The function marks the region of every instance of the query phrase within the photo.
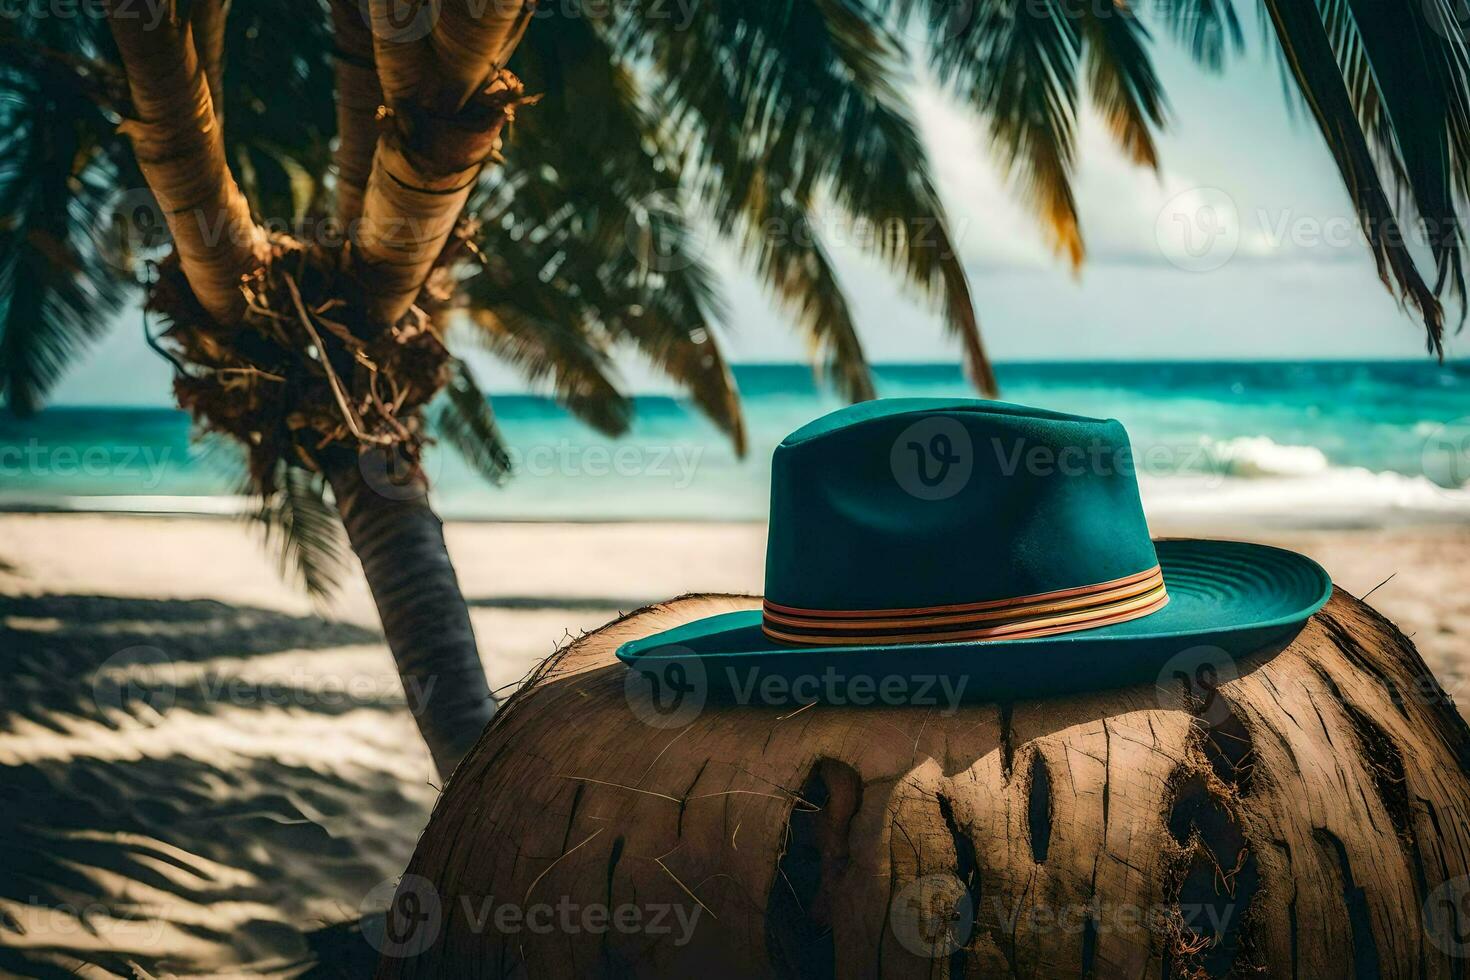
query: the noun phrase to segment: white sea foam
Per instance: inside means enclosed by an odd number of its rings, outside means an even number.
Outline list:
[[[1204,454],[1211,472],[1243,478],[1279,477],[1309,477],[1327,473],[1332,467],[1326,455],[1316,447],[1279,444],[1266,436],[1244,436],[1227,440],[1209,441],[1204,446]]]
[[[58,510],[84,512],[234,516],[251,512],[256,508],[249,498],[235,495],[98,495],[94,496],[69,496],[50,501],[50,505]]]
[[[1203,441],[1185,451],[1154,452],[1169,447],[1136,447],[1139,480],[1148,514],[1159,522],[1207,523],[1212,520],[1270,523],[1279,526],[1352,526],[1470,521],[1470,486],[1446,489],[1425,476],[1334,465],[1318,447],[1282,444],[1260,435]],[[520,498],[502,492],[490,497],[440,490],[436,501],[445,518],[465,520],[702,520],[712,513],[735,521],[764,519],[765,469],[741,470],[738,488],[725,467],[680,492],[653,499],[644,486],[602,487],[603,493],[591,494],[571,480],[554,487],[538,486],[536,495]],[[0,497],[0,510],[40,508],[69,511],[159,514],[234,515],[249,512],[253,505],[243,496],[77,496],[34,501]]]
[[[1353,467],[1316,466],[1312,448],[1277,446],[1252,454],[1248,461],[1236,456],[1231,466],[1214,474],[1144,476],[1139,480],[1146,510],[1153,519],[1207,520],[1213,518],[1236,518],[1279,525],[1302,526],[1348,526],[1437,522],[1470,522],[1470,488],[1444,488],[1425,477]]]

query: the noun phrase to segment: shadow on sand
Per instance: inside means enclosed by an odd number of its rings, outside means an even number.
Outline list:
[[[150,600],[89,595],[0,596],[0,968],[0,975],[70,977],[85,963],[119,976],[242,975],[298,976],[321,956],[334,964],[313,970],[316,976],[361,975],[371,952],[352,926],[365,895],[402,872],[436,792],[412,776],[422,755],[400,691],[385,689],[342,702],[323,699],[311,683],[293,691],[286,671],[265,690],[246,669],[254,657],[300,651],[289,663],[309,665],[316,654],[338,648],[382,644],[379,634],[355,625],[206,600]],[[125,681],[103,680],[123,651],[157,651],[127,660]],[[155,671],[160,656],[189,680],[175,685]],[[229,680],[228,698],[220,699],[219,679]],[[364,732],[377,738],[364,750]]]

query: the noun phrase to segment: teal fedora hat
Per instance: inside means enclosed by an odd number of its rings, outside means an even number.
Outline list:
[[[817,674],[870,679],[963,678],[968,696],[994,699],[1126,684],[1157,676],[1172,657],[1205,646],[1235,657],[1285,639],[1326,602],[1332,589],[1327,572],[1305,556],[1277,548],[1231,541],[1150,538],[1127,435],[1120,422],[972,399],[884,399],[851,406],[811,422],[784,439],[774,452],[763,608],[713,616],[626,643],[616,655],[631,668],[657,682],[696,675],[708,692],[797,689],[787,685],[751,687],[772,676],[788,681]]]

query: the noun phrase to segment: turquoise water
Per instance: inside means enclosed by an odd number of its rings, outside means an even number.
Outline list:
[[[1235,512],[1265,517],[1307,512],[1371,519],[1387,515],[1470,518],[1470,365],[1424,362],[1009,364],[997,369],[1005,399],[1079,414],[1118,417],[1130,431],[1149,506],[1166,512]],[[670,397],[640,397],[633,431],[621,440],[607,440],[581,425],[547,399],[523,395],[494,397],[494,406],[518,463],[518,475],[501,489],[484,484],[450,453],[431,452],[428,462],[440,510],[450,517],[529,519],[750,519],[764,516],[771,449],[787,432],[842,403],[818,387],[805,365],[738,367],[751,447],[742,461],[712,426]],[[228,446],[192,444],[187,416],[163,409],[54,408],[29,421],[0,418],[0,506],[209,510],[236,507],[237,469]],[[968,394],[969,388],[954,364],[878,367],[877,385],[884,396]]]

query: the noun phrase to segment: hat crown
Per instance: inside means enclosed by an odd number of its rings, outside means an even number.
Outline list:
[[[807,610],[885,610],[997,601],[1087,587],[1140,574],[1159,563],[1141,506],[1128,436],[1121,423],[975,399],[884,399],[842,409],[798,429],[778,446],[773,457],[766,581],[766,601]]]

